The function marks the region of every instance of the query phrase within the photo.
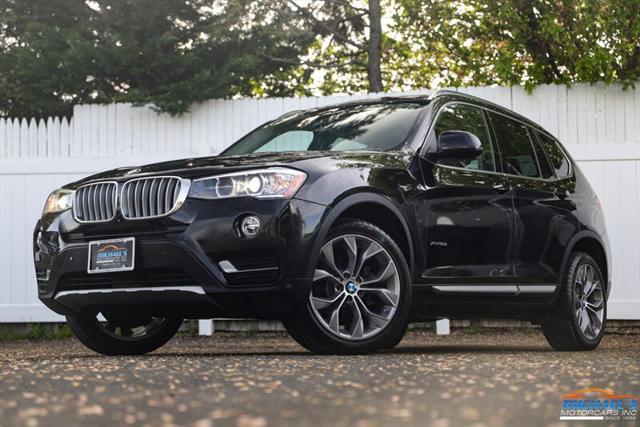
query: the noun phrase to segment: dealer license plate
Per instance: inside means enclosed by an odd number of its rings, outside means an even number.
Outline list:
[[[129,238],[115,239],[109,240],[93,241],[89,243],[88,265],[87,272],[91,274],[113,272],[130,271],[134,269],[135,251],[135,238]]]

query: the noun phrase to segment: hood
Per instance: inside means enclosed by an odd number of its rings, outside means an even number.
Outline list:
[[[398,167],[406,166],[410,153],[404,152],[353,151],[347,152],[313,151],[306,152],[262,153],[246,155],[222,156],[214,156],[182,159],[140,166],[122,167],[90,176],[67,186],[69,188],[74,188],[91,181],[108,180],[124,181],[138,177],[160,175],[173,175],[191,179],[246,170],[279,166],[288,166],[312,174],[338,168],[353,168]]]

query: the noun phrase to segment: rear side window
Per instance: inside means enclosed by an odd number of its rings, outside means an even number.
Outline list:
[[[505,116],[491,112],[489,114],[496,136],[498,145],[502,159],[503,171],[509,174],[537,178],[541,177],[532,143],[526,126]]]
[[[569,176],[570,172],[570,166],[569,161],[556,141],[543,133],[537,132],[538,136],[541,142],[542,143],[557,177],[561,178]]]
[[[466,160],[441,158],[437,163],[453,166],[476,170],[495,171],[494,155],[486,122],[482,110],[465,104],[451,104],[446,106],[441,110],[434,129],[435,131],[436,141],[440,134],[446,131],[464,131],[469,132],[477,136],[481,143],[483,152],[473,159],[464,159]]]

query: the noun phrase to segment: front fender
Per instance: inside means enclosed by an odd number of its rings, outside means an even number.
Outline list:
[[[340,216],[350,208],[362,203],[372,204],[376,204],[388,210],[397,218],[403,229],[407,241],[409,245],[409,258],[407,261],[409,265],[410,271],[413,271],[414,261],[414,244],[406,218],[392,200],[378,193],[370,191],[362,191],[356,193],[350,194],[343,197],[328,209],[322,221],[322,225],[316,234],[310,255],[310,260],[316,260],[319,256],[322,246],[326,240],[330,230]],[[315,268],[315,263],[310,261],[307,272],[307,276],[312,278]]]

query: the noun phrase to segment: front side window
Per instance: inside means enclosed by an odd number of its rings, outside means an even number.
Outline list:
[[[423,104],[414,102],[387,103],[352,105],[307,112],[283,117],[261,126],[224,151],[222,155],[241,155],[264,152],[319,151],[385,151],[401,148],[405,143],[424,106]]]
[[[462,159],[444,158],[438,159],[438,163],[453,166],[476,170],[495,171],[495,166],[494,155],[488,130],[483,111],[478,108],[464,104],[451,104],[446,106],[441,110],[434,128],[436,140],[443,132],[450,131],[463,131],[472,133],[480,140],[482,147],[482,153],[475,158],[460,160]]]
[[[537,178],[541,176],[539,170],[534,150],[527,127],[521,123],[500,114],[489,112],[490,119],[495,133],[502,160],[503,171],[508,174]]]
[[[569,161],[556,141],[550,137],[542,133],[538,132],[538,136],[541,142],[542,143],[557,177],[562,178],[569,176],[570,172],[570,166]]]

